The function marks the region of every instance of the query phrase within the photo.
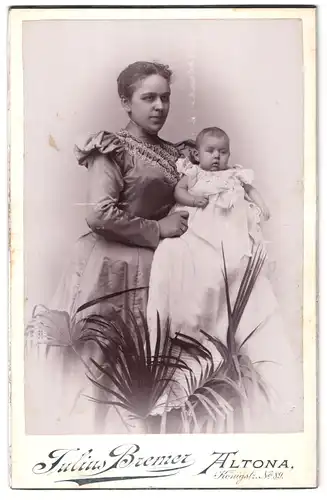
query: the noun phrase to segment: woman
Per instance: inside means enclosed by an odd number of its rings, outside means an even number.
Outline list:
[[[108,294],[129,289],[142,288],[116,296],[110,303],[105,301],[77,315],[77,319],[90,313],[105,314],[113,304],[116,309],[123,312],[130,308],[136,315],[140,309],[145,314],[151,263],[154,250],[162,238],[178,237],[186,231],[188,212],[183,212],[167,215],[174,203],[173,192],[179,177],[175,165],[181,153],[175,146],[159,138],[158,134],[167,119],[170,105],[170,85],[172,72],[167,66],[149,62],[135,62],[122,71],[118,78],[118,93],[129,120],[126,128],[117,133],[101,132],[90,137],[84,145],[76,146],[76,155],[79,163],[88,169],[89,180],[88,184],[89,192],[87,223],[92,231],[78,239],[72,262],[64,274],[51,306],[51,310],[66,311],[71,318],[80,306],[89,301]],[[113,419],[106,419],[106,409],[87,400],[84,395],[92,395],[94,389],[85,376],[86,364],[91,356],[97,356],[89,342],[84,345],[82,351],[73,353],[57,338],[46,345],[38,340],[40,332],[33,323],[27,328],[28,336],[26,363],[26,385],[27,433],[86,433],[113,432]],[[58,336],[64,336],[68,334],[64,326]]]

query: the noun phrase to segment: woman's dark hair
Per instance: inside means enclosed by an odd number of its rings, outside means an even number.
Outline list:
[[[142,61],[138,61],[133,63],[128,66],[122,71],[118,77],[117,81],[118,85],[118,93],[121,99],[122,98],[130,99],[135,91],[135,86],[137,82],[146,78],[152,75],[159,75],[166,79],[169,84],[171,83],[172,72],[167,65],[159,64],[161,63]]]

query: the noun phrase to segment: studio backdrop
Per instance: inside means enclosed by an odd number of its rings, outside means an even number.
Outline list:
[[[301,20],[237,20],[77,21],[51,21],[23,22],[24,103],[25,138],[24,197],[25,319],[29,320],[35,304],[48,304],[54,292],[76,239],[89,230],[85,222],[87,183],[86,170],[77,164],[73,151],[75,142],[88,134],[104,130],[116,132],[126,124],[126,116],[121,107],[117,92],[116,79],[122,69],[136,60],[158,61],[169,65],[173,72],[171,111],[160,137],[173,142],[195,137],[203,127],[217,126],[227,131],[231,141],[231,161],[253,169],[256,177],[255,183],[271,210],[271,220],[264,225],[264,235],[269,242],[269,259],[270,277],[283,312],[294,349],[301,356],[302,332],[303,192],[303,106]]]

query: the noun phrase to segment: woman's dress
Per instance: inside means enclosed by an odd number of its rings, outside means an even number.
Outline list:
[[[65,271],[49,310],[42,306],[37,306],[35,317],[27,328],[25,367],[26,433],[54,434],[127,432],[113,409],[108,419],[107,407],[88,400],[85,396],[95,396],[95,389],[85,375],[90,356],[97,357],[93,344],[86,343],[76,352],[66,345],[70,319],[75,315],[78,308],[87,302],[112,293],[130,289],[141,288],[118,296],[109,301],[102,302],[77,314],[76,319],[94,313],[103,315],[111,311],[112,307],[123,314],[130,308],[136,315],[140,310],[145,314],[152,257],[160,238],[158,220],[167,215],[174,203],[173,192],[179,177],[176,168],[176,162],[181,155],[176,147],[164,140],[155,145],[143,142],[135,138],[125,129],[116,134],[104,132],[91,136],[84,145],[76,147],[76,155],[79,163],[88,169],[89,204],[87,222],[91,231],[78,240],[70,263]],[[55,335],[53,328],[54,323],[58,326]],[[53,338],[47,336],[47,327]]]

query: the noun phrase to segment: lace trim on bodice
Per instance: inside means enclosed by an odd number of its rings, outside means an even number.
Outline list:
[[[176,168],[176,162],[180,156],[179,151],[172,145],[163,141],[159,144],[153,144],[144,142],[131,135],[127,130],[123,129],[116,134],[132,156],[135,155],[143,160],[147,161],[154,162],[159,169],[161,169],[169,183],[175,185],[179,179],[179,175]]]

